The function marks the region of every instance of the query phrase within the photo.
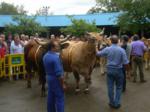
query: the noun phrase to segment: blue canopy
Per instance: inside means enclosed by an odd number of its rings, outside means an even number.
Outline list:
[[[98,27],[99,26],[114,25],[118,24],[117,23],[117,17],[118,17],[120,13],[119,12],[116,12],[112,13],[99,13],[93,14],[77,15],[71,15],[76,19],[83,19],[87,21],[88,22],[96,21],[95,22]],[[42,25],[42,26],[47,27],[58,27],[67,26],[71,24],[71,22],[69,18],[65,15],[52,15],[50,16],[38,16],[36,17],[36,21]],[[0,15],[0,27],[5,27],[5,25],[11,23],[15,24],[12,19],[12,15]]]

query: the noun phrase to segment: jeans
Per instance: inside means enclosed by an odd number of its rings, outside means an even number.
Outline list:
[[[60,82],[58,78],[54,76],[47,76],[46,79],[47,77],[48,89],[47,105],[47,112],[64,112],[64,92],[61,86]]]
[[[121,97],[123,85],[123,81],[124,77],[123,75],[122,68],[112,68],[108,67],[107,70],[107,83],[108,89],[109,103],[113,105],[113,106],[117,106],[121,104]]]

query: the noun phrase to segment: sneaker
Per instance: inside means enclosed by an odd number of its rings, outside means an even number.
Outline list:
[[[121,107],[120,103],[119,105],[112,107],[115,109],[119,109]]]
[[[109,106],[112,108],[114,108],[114,105],[110,103],[109,102]]]

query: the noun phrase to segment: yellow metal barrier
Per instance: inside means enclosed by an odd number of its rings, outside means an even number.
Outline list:
[[[4,77],[5,75],[5,67],[4,62],[5,64],[5,58],[0,58],[0,78]]]
[[[5,76],[10,78],[11,80],[13,76],[17,76],[17,79],[19,75],[23,75],[24,79],[25,77],[25,73],[26,75],[25,68],[24,54],[8,54],[10,55],[6,55],[5,58]]]

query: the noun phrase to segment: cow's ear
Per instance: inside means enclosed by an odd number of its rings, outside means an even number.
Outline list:
[[[89,32],[85,32],[84,36],[87,40],[90,36],[90,33]]]
[[[84,34],[85,36],[89,36],[91,34],[89,32],[85,32]]]
[[[69,45],[69,43],[61,43],[60,47],[62,48],[60,49],[64,49],[68,47]]]

